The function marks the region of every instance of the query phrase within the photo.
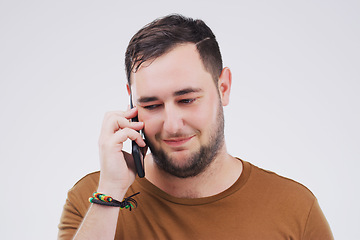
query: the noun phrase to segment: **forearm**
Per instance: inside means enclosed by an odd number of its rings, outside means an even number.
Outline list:
[[[120,208],[116,207],[111,207],[93,204],[92,204],[89,209],[83,221],[74,238],[74,240],[79,240],[84,239],[88,240],[95,239],[114,239],[119,211]]]
[[[82,222],[73,240],[80,240],[84,239],[88,240],[95,239],[114,239],[117,225],[118,218],[120,207],[105,206],[96,204],[92,204],[89,209]],[[121,201],[126,193],[118,194],[112,193],[112,197]],[[101,191],[100,189],[97,191],[108,194],[110,191]]]
[[[97,192],[111,196],[114,200],[122,201],[128,189],[135,180],[135,168],[132,155],[122,151],[123,143],[129,139],[136,142],[141,147],[145,147],[146,145],[139,132],[145,125],[141,122],[132,122],[129,120],[137,116],[137,109],[133,108],[125,112],[110,112],[105,115],[101,132],[99,139],[100,167],[100,177]],[[74,238],[75,240],[84,239],[114,239],[120,207],[115,207],[92,204],[88,210]]]

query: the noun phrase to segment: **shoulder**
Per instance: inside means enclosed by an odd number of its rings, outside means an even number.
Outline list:
[[[73,187],[69,190],[69,196],[74,195],[76,195],[76,197],[79,197],[83,195],[86,195],[86,198],[90,197],[95,190],[96,192],[96,190],[98,186],[100,173],[98,170],[97,172],[93,172],[86,175],[76,182]]]
[[[295,190],[303,192],[308,194],[314,196],[312,192],[304,185],[294,180],[280,175],[272,171],[266,170],[251,164],[250,163],[251,169],[251,176],[255,178],[263,183],[266,182],[267,184],[265,185],[275,185],[288,190],[294,189]]]
[[[89,188],[94,189],[92,188],[97,187],[99,180],[100,172],[98,171],[87,174],[87,175],[84,176],[74,184],[74,185],[70,191],[73,190],[85,189]]]
[[[251,206],[257,218],[267,219],[270,215],[272,226],[269,221],[268,226],[279,228],[282,232],[290,233],[295,236],[304,236],[300,239],[333,239],[330,237],[322,237],[325,236],[331,236],[331,232],[324,216],[317,202],[315,195],[304,185],[296,181],[280,175],[274,172],[263,169],[244,161],[244,165],[248,172],[248,176],[247,181],[242,190],[243,196],[246,195],[247,206]],[[313,238],[307,236],[317,236]]]
[[[286,177],[281,176],[274,172],[263,169],[249,163],[244,164],[249,164],[250,172],[248,182],[250,188],[256,189],[259,195],[270,196],[279,202],[298,203],[307,208],[311,208],[311,207],[316,199],[314,195],[307,187],[300,183],[296,181]]]
[[[96,190],[98,186],[99,179],[100,173],[98,172],[94,172],[86,175],[76,182],[72,188],[68,191],[68,201],[77,208],[79,212],[86,213],[87,209],[90,205],[88,200]]]

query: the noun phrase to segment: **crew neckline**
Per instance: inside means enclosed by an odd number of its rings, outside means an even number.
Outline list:
[[[176,204],[185,205],[199,205],[208,204],[217,201],[226,197],[233,194],[241,189],[246,183],[250,175],[252,169],[251,164],[238,158],[236,158],[242,162],[243,168],[242,172],[237,181],[224,191],[219,193],[212,196],[199,198],[181,198],[175,197],[167,193],[156,186],[145,178],[137,178],[135,182],[138,184],[142,191],[144,191],[151,195],[161,198],[165,200]]]

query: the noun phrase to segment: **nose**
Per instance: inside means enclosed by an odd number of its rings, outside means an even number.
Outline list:
[[[171,134],[175,134],[179,132],[181,132],[180,131],[184,125],[184,122],[182,114],[180,109],[173,105],[169,106],[170,105],[166,106],[165,105],[164,112],[163,125],[163,129],[166,133]]]

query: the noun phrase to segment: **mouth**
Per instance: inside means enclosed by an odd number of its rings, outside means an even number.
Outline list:
[[[193,136],[185,137],[171,138],[162,140],[169,146],[174,147],[180,147],[182,146],[191,140],[194,136],[193,134]]]

